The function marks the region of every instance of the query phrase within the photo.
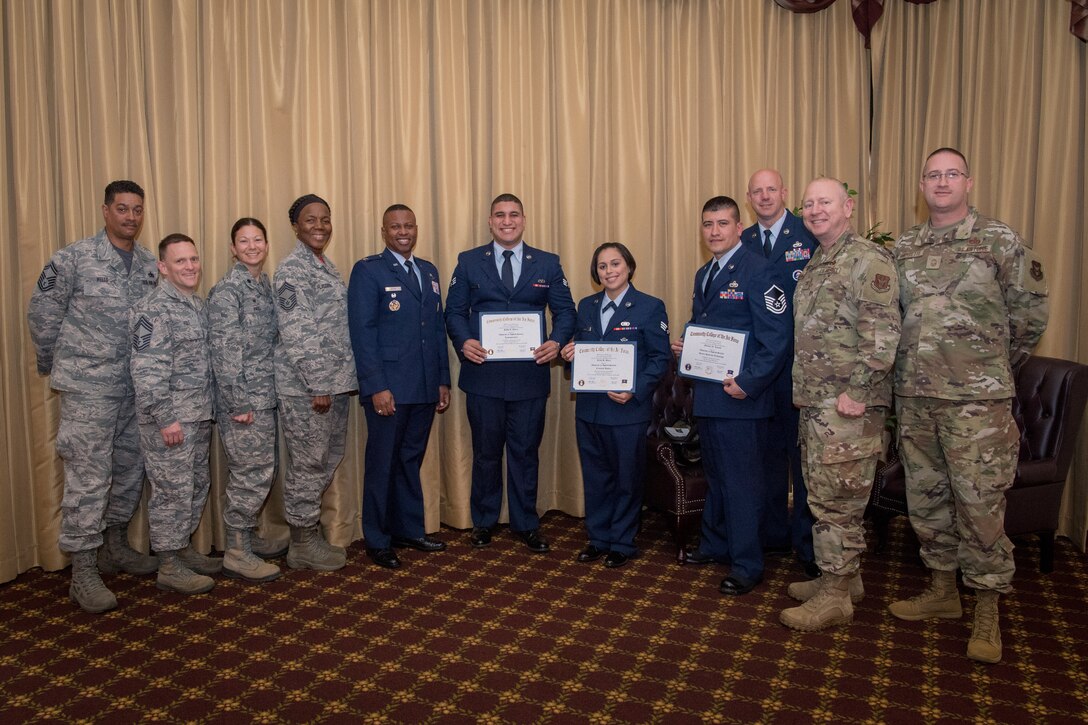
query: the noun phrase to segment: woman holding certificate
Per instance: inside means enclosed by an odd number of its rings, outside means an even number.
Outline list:
[[[583,475],[588,546],[576,557],[579,562],[591,562],[604,557],[605,567],[619,568],[638,552],[634,544],[643,497],[646,427],[651,418],[653,390],[666,371],[671,353],[666,308],[661,300],[638,291],[629,283],[637,265],[629,250],[620,243],[604,243],[595,250],[591,265],[591,278],[604,289],[579,301],[575,337],[561,351],[562,358],[572,364],[572,388],[578,393],[576,407],[577,437]]]

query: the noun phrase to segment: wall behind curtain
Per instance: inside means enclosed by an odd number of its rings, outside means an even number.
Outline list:
[[[228,231],[235,217],[253,214],[269,224],[271,269],[294,247],[286,209],[300,193],[316,192],[330,201],[335,231],[328,255],[347,278],[354,260],[380,250],[380,213],[391,202],[413,206],[422,230],[417,253],[437,264],[447,283],[459,251],[487,241],[488,201],[499,192],[516,192],[526,203],[528,243],[561,254],[575,300],[593,291],[587,269],[593,247],[609,239],[627,243],[640,263],[635,285],[666,300],[676,335],[689,316],[692,273],[705,259],[698,231],[699,207],[711,194],[726,193],[742,201],[748,175],[763,165],[782,169],[796,205],[807,180],[818,174],[838,175],[860,191],[858,227],[872,223],[868,200],[882,203],[869,178],[870,61],[844,1],[816,15],[795,15],[766,0],[683,2],[676,0],[376,0],[372,2],[185,0],[171,2],[6,0],[0,18],[2,119],[0,195],[8,212],[3,218],[0,417],[0,582],[36,564],[54,570],[67,562],[56,546],[62,473],[53,449],[58,400],[36,373],[24,312],[39,271],[54,250],[101,228],[101,190],[111,178],[133,178],[149,192],[142,242],[150,247],[172,230],[198,238],[206,291],[229,268]],[[428,526],[467,527],[471,446],[460,392],[436,424],[424,469]],[[555,367],[541,462],[539,508],[583,514],[569,383]],[[358,538],[365,424],[353,405],[348,455],[325,499],[323,518],[336,544]],[[196,541],[222,548],[221,502],[224,465],[216,456],[212,499]],[[262,523],[265,533],[283,535],[282,510],[275,493]],[[889,107],[912,119],[926,107],[906,98]],[[1085,74],[1082,47],[1074,75],[1083,91]],[[1020,179],[1027,190],[1041,175],[1035,169]],[[932,7],[961,8],[966,0],[943,0]],[[1067,126],[1062,130],[1083,142],[1084,130]],[[1053,43],[1077,43],[1067,31]],[[1038,110],[1038,96],[1023,101]]]

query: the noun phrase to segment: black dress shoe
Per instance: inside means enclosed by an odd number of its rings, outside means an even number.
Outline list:
[[[616,551],[610,551],[605,558],[604,565],[607,568],[618,568],[623,566],[629,561],[630,556]]]
[[[522,541],[529,550],[535,553],[546,553],[550,551],[550,546],[546,539],[539,535],[539,530],[535,530],[515,532],[516,536]]]
[[[595,561],[606,555],[608,552],[593,545],[589,545],[577,555],[577,561],[583,563]]]
[[[686,552],[685,559],[685,563],[697,565],[703,565],[713,563],[728,563],[721,560],[721,559],[701,552],[700,550],[696,549],[696,550]]]
[[[733,576],[728,576],[720,583],[720,592],[725,595],[738,596],[749,593],[759,582],[759,580],[750,582]]]
[[[764,555],[769,556],[786,556],[793,553],[793,548],[789,545],[767,545],[769,546],[764,546],[762,550]]]
[[[470,542],[473,547],[477,548],[481,548],[489,546],[492,540],[492,536],[491,529],[487,527],[473,527],[470,537]]]
[[[821,576],[821,571],[818,566],[814,561],[800,561],[799,563],[805,575],[810,579],[814,579]]]
[[[446,543],[432,538],[428,536],[423,537],[411,539],[410,538],[396,537],[392,537],[392,545],[397,548],[411,548],[419,551],[428,552],[434,552],[446,550]]]
[[[381,549],[366,547],[366,554],[373,562],[382,567],[392,569],[400,568],[401,563],[395,552],[390,548],[385,548]]]

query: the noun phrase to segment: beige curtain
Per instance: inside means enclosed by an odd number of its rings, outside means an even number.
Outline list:
[[[516,192],[526,203],[528,242],[562,255],[575,300],[593,291],[587,269],[592,248],[615,239],[628,244],[640,263],[635,285],[666,300],[675,332],[688,319],[693,271],[705,259],[698,232],[699,207],[708,196],[724,192],[742,201],[748,175],[763,165],[782,169],[795,205],[809,177],[838,175],[860,191],[859,227],[878,217],[900,230],[923,148],[943,133],[955,133],[975,159],[979,204],[1024,230],[1048,258],[1060,259],[1040,238],[1064,239],[1067,269],[1052,263],[1056,330],[1076,330],[1083,226],[1067,209],[1084,201],[1084,48],[1066,29],[1069,8],[1044,1],[993,3],[946,0],[922,8],[889,2],[874,44],[878,146],[904,155],[898,162],[875,154],[869,169],[870,60],[844,1],[813,15],[795,15],[766,0],[467,0],[277,1],[7,0],[2,4],[0,194],[5,208],[0,275],[3,298],[0,475],[0,582],[34,565],[54,569],[66,564],[56,545],[62,474],[54,451],[57,399],[35,372],[25,307],[42,265],[55,250],[100,228],[101,189],[112,178],[133,178],[149,192],[143,242],[150,247],[169,231],[185,231],[201,242],[205,291],[229,268],[227,233],[235,217],[254,214],[269,225],[272,267],[294,246],[285,212],[295,196],[312,191],[330,200],[335,231],[329,255],[346,276],[354,260],[380,250],[379,213],[393,201],[412,205],[422,226],[418,254],[435,262],[448,282],[458,252],[487,240],[488,202],[498,192]],[[462,395],[436,424],[424,468],[428,527],[467,527],[471,448]],[[569,384],[557,366],[541,458],[540,508],[583,514]],[[324,520],[337,544],[358,538],[365,424],[353,406],[349,452],[325,500]],[[957,102],[971,107],[970,122],[959,106],[934,115],[932,93],[925,87],[878,96],[894,78],[944,66],[950,49],[956,53]],[[1023,166],[992,169],[1011,151],[1000,127],[1007,117],[1044,123],[1025,144]],[[221,547],[223,461],[216,453],[213,495],[196,542]],[[261,525],[266,534],[284,535],[281,505],[275,492]],[[1075,357],[1076,347],[1052,330],[1044,342],[1049,352]],[[1000,180],[1012,205],[986,196],[985,179]],[[923,20],[927,12],[953,15],[947,27]],[[974,64],[1003,62],[1014,80]],[[1018,93],[990,91],[995,83],[1015,83]],[[898,131],[889,114],[905,119]]]
[[[1049,276],[1051,322],[1037,352],[1088,363],[1088,300],[1081,280],[1088,278],[1088,229],[1083,212],[1088,204],[1088,131],[1088,74],[1085,44],[1069,34],[1069,5],[1045,0],[940,0],[925,6],[889,1],[873,35],[872,50],[874,99],[873,182],[875,216],[897,232],[926,219],[926,208],[917,187],[922,163],[929,151],[942,146],[955,146],[967,155],[975,181],[971,202],[986,214],[1000,218],[1022,234],[1042,256]],[[1088,435],[1083,429],[1063,503],[1060,533],[1068,536],[1083,550],[1088,522]]]

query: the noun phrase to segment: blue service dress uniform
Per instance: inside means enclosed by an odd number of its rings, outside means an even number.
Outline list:
[[[629,284],[605,330],[601,329],[602,306],[609,302],[604,292],[588,296],[579,302],[577,324],[574,340],[578,342],[634,342],[636,346],[636,374],[633,398],[623,405],[611,400],[606,393],[578,392],[576,404],[577,437],[584,487],[586,526],[589,543],[600,550],[617,552],[629,556],[635,553],[634,539],[638,530],[643,494],[647,426],[652,416],[652,395],[659,381],[666,371],[671,355],[666,307],[660,299],[641,293]]]
[[[815,521],[807,502],[807,490],[804,483],[798,439],[799,410],[792,403],[792,370],[793,342],[791,337],[787,361],[773,385],[774,411],[770,423],[764,466],[764,472],[767,497],[763,519],[762,543],[764,547],[783,550],[792,549],[802,562],[814,561],[812,530]],[[781,273],[788,299],[792,302],[797,281],[818,245],[800,218],[786,210],[783,223],[768,259]],[[763,255],[763,232],[757,222],[742,232],[742,243],[754,252]],[[788,500],[791,479],[793,492],[793,509],[791,514]]]
[[[446,320],[448,334],[461,360],[458,387],[466,393],[466,407],[472,432],[473,453],[471,511],[474,527],[492,527],[497,523],[502,501],[501,465],[504,447],[507,455],[507,489],[511,529],[524,533],[540,527],[536,506],[538,471],[538,450],[543,435],[545,407],[551,386],[550,365],[539,365],[532,361],[489,361],[479,364],[465,360],[460,351],[467,339],[479,339],[479,312],[551,311],[552,330],[546,338],[562,346],[574,335],[576,309],[558,256],[524,244],[520,275],[511,293],[502,283],[494,256],[495,244],[490,243],[461,253],[447,293]]]
[[[721,382],[694,380],[694,409],[708,485],[699,553],[732,564],[731,576],[748,585],[762,579],[763,565],[760,524],[765,501],[763,465],[769,421],[774,411],[773,386],[785,363],[792,337],[792,312],[781,275],[764,257],[739,243],[704,293],[704,280],[714,260],[701,267],[695,275],[691,323],[746,332],[748,337],[741,369],[734,379],[748,397],[738,401],[725,393]]]
[[[410,259],[419,273],[420,287],[389,249],[356,262],[351,274],[348,292],[349,329],[357,373],[360,398],[367,424],[362,526],[367,548],[390,549],[393,537],[416,539],[424,536],[424,507],[420,470],[439,398],[439,386],[451,384],[438,271],[432,263],[414,256]],[[388,389],[394,397],[395,414],[387,416],[378,415],[372,404],[371,395]]]

